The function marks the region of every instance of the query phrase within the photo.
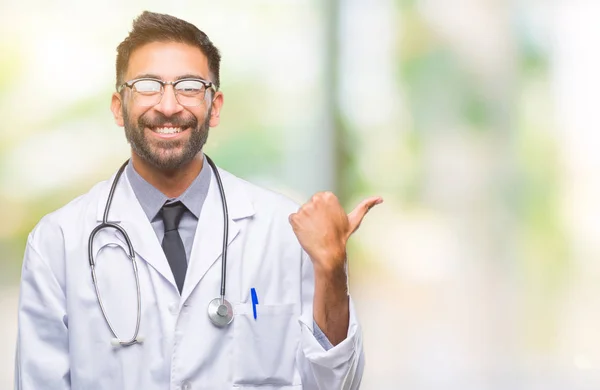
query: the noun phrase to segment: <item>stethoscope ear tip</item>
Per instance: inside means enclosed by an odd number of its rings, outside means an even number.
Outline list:
[[[132,345],[138,343],[138,344],[142,344],[145,340],[144,336],[139,335],[141,336],[137,336],[133,342],[122,342],[117,338],[112,338],[111,340],[111,344],[113,347],[126,346]]]

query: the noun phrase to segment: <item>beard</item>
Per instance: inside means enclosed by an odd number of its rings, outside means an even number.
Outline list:
[[[131,120],[125,105],[123,111],[125,135],[127,140],[131,146],[133,152],[149,164],[162,171],[170,171],[178,169],[193,160],[197,154],[201,151],[207,140],[209,131],[209,123],[211,115],[212,105],[209,109],[205,120],[200,126],[196,117],[190,114],[189,117],[182,115],[167,117],[161,113],[156,113],[153,117],[147,114],[141,115],[136,124]],[[189,129],[190,134],[187,140],[151,139],[145,131],[146,127],[152,129],[163,127],[166,123],[173,127],[180,127],[183,131]]]

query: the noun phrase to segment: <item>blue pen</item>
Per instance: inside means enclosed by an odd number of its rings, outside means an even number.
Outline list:
[[[257,315],[256,304],[257,306],[259,302],[258,301],[257,294],[255,288],[251,288],[251,296],[253,308],[253,315],[255,320],[257,319]]]

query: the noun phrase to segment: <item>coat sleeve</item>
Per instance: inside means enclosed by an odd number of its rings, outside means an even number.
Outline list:
[[[351,298],[349,299],[350,311],[348,334],[345,340],[326,351],[316,338],[314,334],[313,323],[314,272],[312,262],[303,250],[302,255],[302,311],[299,321],[301,328],[301,339],[297,356],[304,389],[327,390],[352,390],[359,389],[364,369],[364,355],[362,343],[362,333]]]
[[[15,365],[15,390],[34,390],[41,389],[56,390],[71,389],[70,381],[66,303],[65,294],[47,260],[44,256],[49,253],[40,253],[36,248],[30,235],[26,247],[22,270],[18,311],[18,329]]]

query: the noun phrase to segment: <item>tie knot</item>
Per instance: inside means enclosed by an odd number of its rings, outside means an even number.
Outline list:
[[[161,212],[163,220],[165,232],[175,230],[177,230],[182,216],[186,209],[185,205],[179,201],[172,203],[163,205]]]

